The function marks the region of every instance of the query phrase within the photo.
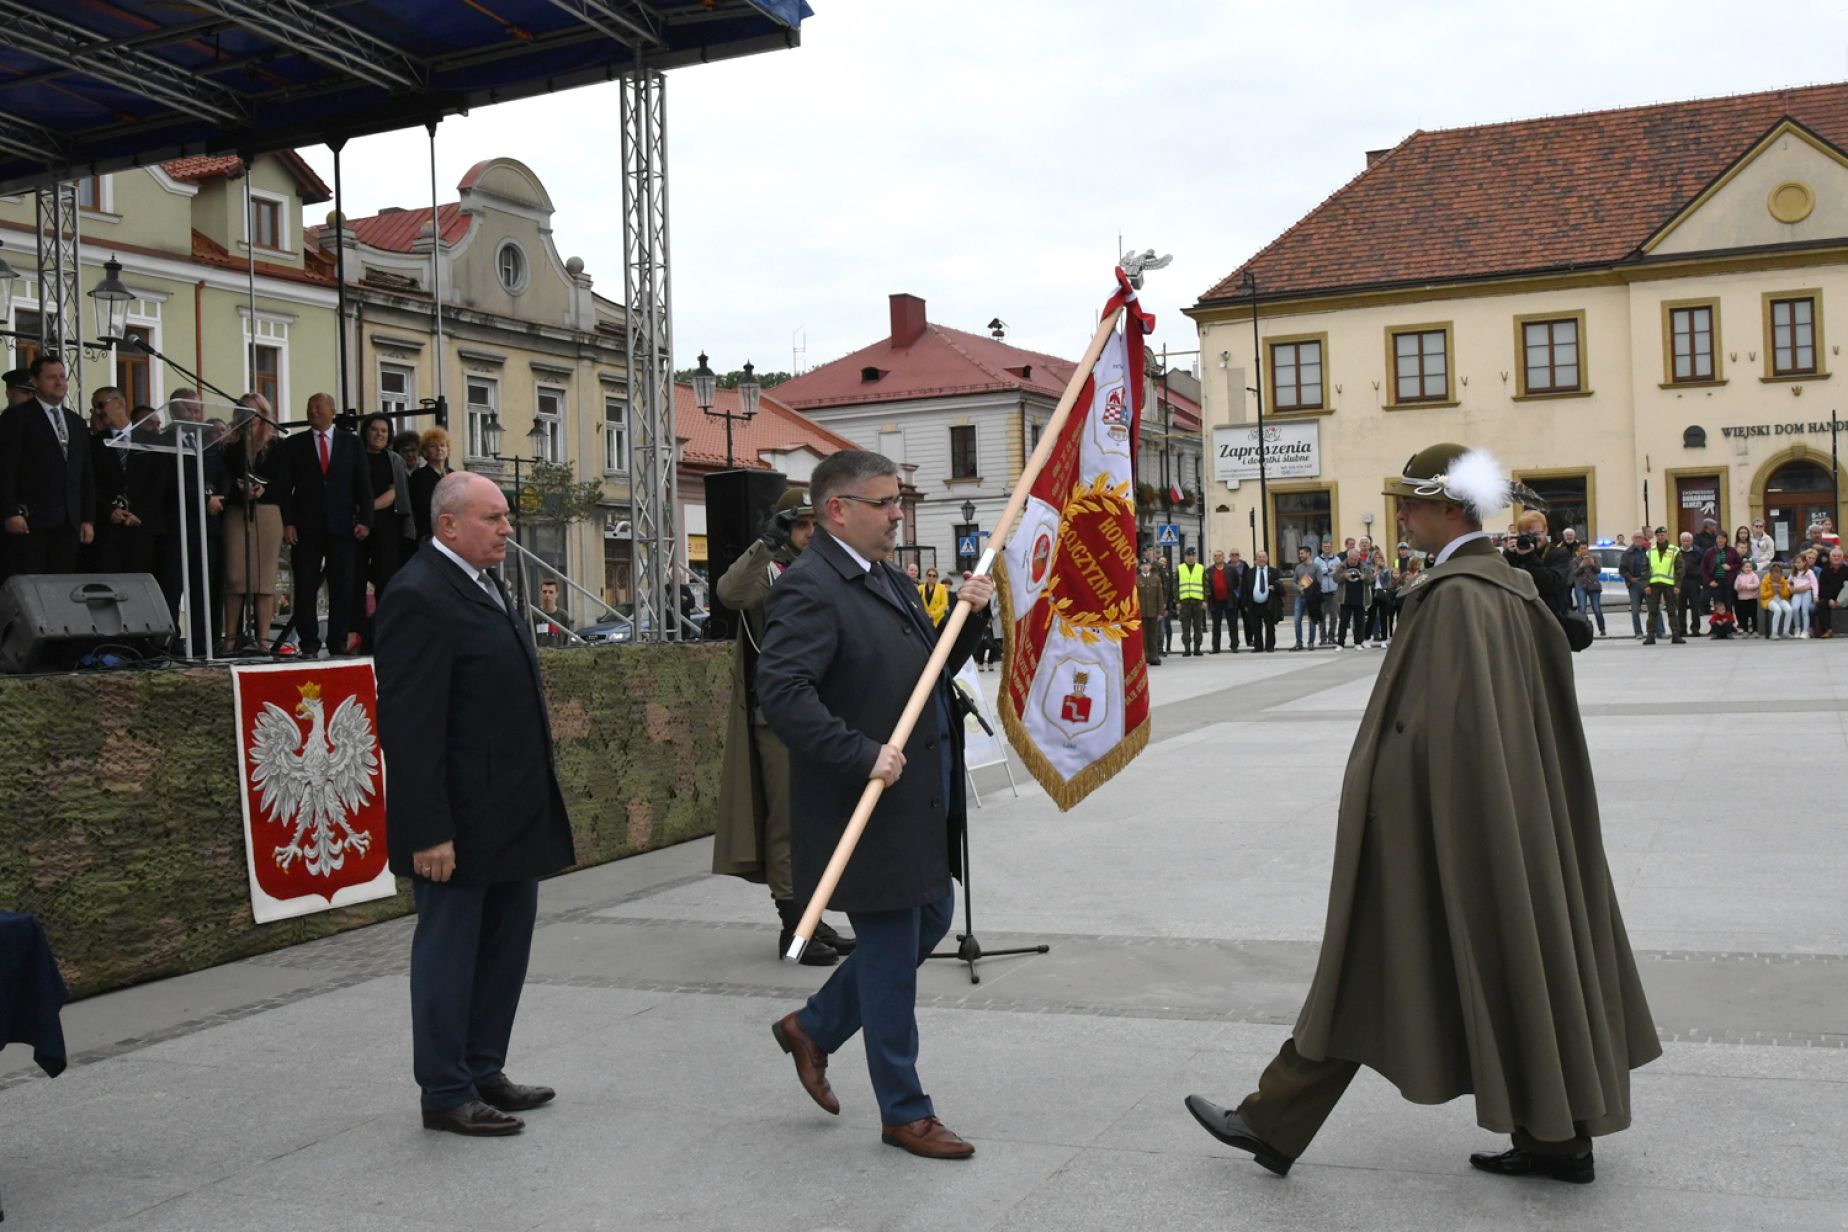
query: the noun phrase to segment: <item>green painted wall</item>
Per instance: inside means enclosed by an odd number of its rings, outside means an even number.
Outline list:
[[[229,673],[222,671],[174,671],[0,679],[0,895],[0,905],[40,916],[75,998],[198,969],[407,913],[412,905],[403,880],[397,898],[257,927],[251,920],[237,781]],[[589,866],[712,833],[730,686],[728,645],[565,649],[542,653],[563,789],[576,834],[580,866]]]

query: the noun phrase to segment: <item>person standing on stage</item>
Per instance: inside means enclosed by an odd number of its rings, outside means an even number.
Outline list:
[[[772,1026],[779,1047],[793,1055],[798,1079],[815,1103],[837,1115],[840,1107],[825,1076],[829,1056],[861,1032],[886,1143],[927,1158],[966,1159],[975,1149],[941,1123],[917,1073],[916,970],[950,926],[965,814],[962,724],[951,700],[951,680],[980,637],[979,622],[966,620],[904,748],[885,744],[931,656],[938,634],[906,577],[886,562],[903,520],[897,464],[877,453],[845,449],[819,463],[809,485],[819,527],[808,548],[770,589],[756,678],[759,704],[790,755],[793,870],[798,902],[808,903],[869,780],[879,778],[887,786],[830,902],[847,913],[855,934],[855,949],[807,1003]],[[959,600],[980,612],[995,592],[992,578],[976,575],[963,584]]]
[[[768,885],[780,922],[777,955],[788,950],[805,903],[796,899],[790,857],[790,752],[769,725],[756,698],[757,659],[765,637],[765,605],[773,584],[806,549],[815,531],[814,513],[803,490],[789,489],[779,499],[761,535],[720,577],[715,587],[720,602],[738,614],[732,681],[733,690],[712,859],[712,872]],[[852,951],[854,941],[822,922],[800,958],[803,965],[830,966]]]
[[[555,1091],[508,1080],[504,1064],[527,967],[538,899],[538,878],[568,868],[575,860],[573,836],[556,775],[550,723],[531,629],[488,570],[503,561],[512,532],[505,495],[486,477],[459,472],[438,484],[431,503],[435,536],[395,575],[380,604],[377,626],[378,729],[386,763],[389,864],[395,875],[410,878],[417,911],[410,969],[413,1062],[425,1128],[472,1137],[519,1133],[524,1123],[513,1114],[550,1102]]]
[[[354,626],[354,568],[356,549],[370,534],[374,518],[374,495],[362,445],[355,434],[334,428],[335,404],[330,394],[318,393],[309,398],[306,413],[312,431],[291,436],[286,442],[290,489],[285,495],[290,518],[284,527],[284,541],[290,545],[294,591],[292,603],[293,622],[304,658],[315,658],[323,645],[316,598],[324,578],[327,585],[327,649],[332,656],[348,653],[348,634]]]
[[[80,547],[92,544],[95,527],[95,480],[90,458],[90,436],[85,420],[64,405],[68,387],[67,367],[58,355],[47,352],[35,358],[29,368],[34,393],[0,414],[0,517],[4,524],[4,542],[0,542],[0,581],[12,574],[66,574],[76,571]]]
[[[1595,1178],[1591,1138],[1625,1129],[1631,1118],[1629,1072],[1662,1053],[1620,914],[1602,842],[1597,799],[1566,638],[1528,574],[1495,554],[1482,524],[1510,503],[1511,481],[1494,458],[1458,445],[1437,445],[1416,454],[1389,488],[1411,545],[1434,556],[1434,566],[1405,591],[1400,633],[1385,658],[1349,760],[1341,797],[1329,907],[1318,967],[1292,1036],[1235,1111],[1192,1094],[1185,1106],[1208,1132],[1280,1175],[1304,1152],[1361,1065],[1376,1069],[1414,1103],[1436,1104],[1473,1092],[1479,1125],[1513,1137],[1513,1149],[1469,1157],[1480,1170],[1585,1183]]]

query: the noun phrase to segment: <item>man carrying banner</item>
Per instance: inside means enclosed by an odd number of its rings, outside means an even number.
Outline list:
[[[1387,654],[1354,745],[1341,795],[1333,877],[1320,961],[1293,1034],[1236,1111],[1190,1095],[1185,1106],[1208,1132],[1280,1175],[1303,1153],[1362,1064],[1380,1071],[1412,1102],[1436,1104],[1473,1092],[1479,1125],[1513,1137],[1513,1150],[1471,1155],[1471,1165],[1492,1173],[1588,1183],[1595,1179],[1591,1137],[1623,1130],[1630,1122],[1629,1071],[1661,1054],[1627,938],[1603,849],[1596,795],[1566,640],[1530,577],[1495,554],[1482,523],[1510,504],[1510,477],[1487,453],[1441,444],[1416,455],[1388,488],[1411,546],[1434,557],[1434,566],[1404,590],[1400,631]]]
[[[926,1158],[967,1159],[975,1148],[941,1124],[917,1074],[916,970],[949,928],[954,906],[951,878],[960,874],[959,843],[965,819],[962,731],[950,694],[950,679],[972,652],[981,624],[965,620],[920,720],[902,749],[885,743],[929,662],[938,634],[912,583],[887,562],[903,519],[897,464],[876,453],[848,449],[827,457],[814,471],[809,490],[818,526],[809,547],[770,588],[756,677],[758,700],[771,728],[789,749],[792,869],[803,902],[809,901],[869,779],[880,778],[886,787],[828,905],[847,912],[856,936],[853,950],[814,997],[772,1026],[779,1047],[793,1055],[799,1082],[819,1106],[836,1115],[840,1108],[826,1077],[827,1058],[860,1031],[882,1120],[882,1141]],[[959,600],[980,612],[994,592],[992,579],[977,575],[964,582]]]

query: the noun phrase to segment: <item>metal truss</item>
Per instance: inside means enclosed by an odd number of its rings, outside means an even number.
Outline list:
[[[302,0],[262,0],[262,4],[242,0],[191,0],[192,6],[226,17],[245,29],[257,32],[323,65],[386,90],[422,90],[428,84],[428,68],[397,47],[337,17],[324,6],[306,3]]]
[[[66,406],[84,407],[81,384],[82,366],[77,357],[82,346],[81,319],[82,302],[79,289],[80,219],[77,182],[65,181],[35,191],[39,311],[41,351],[54,351],[63,358],[70,381]]]
[[[665,79],[658,71],[642,68],[619,78],[627,373],[635,432],[630,459],[632,582],[634,598],[633,637],[639,641],[677,641],[691,628],[679,615],[678,589],[684,561],[678,529],[677,454],[673,393],[665,93]]]
[[[77,23],[50,15],[21,0],[0,0],[0,44],[53,63],[71,65],[102,81],[201,119],[227,125],[240,125],[247,120],[247,109],[238,97],[156,57],[117,43],[99,41],[94,32]]]
[[[68,161],[68,142],[57,134],[38,125],[0,111],[0,149],[42,162],[48,165],[59,165]]]
[[[554,6],[575,16],[579,21],[609,38],[640,52],[656,49],[665,45],[651,18],[639,5],[623,3],[618,0],[549,0]]]

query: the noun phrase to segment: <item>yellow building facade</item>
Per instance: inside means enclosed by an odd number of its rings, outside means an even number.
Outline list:
[[[1761,516],[1781,547],[1797,543],[1820,518],[1842,522],[1830,452],[1845,389],[1831,313],[1848,322],[1848,158],[1828,128],[1848,92],[1838,86],[1432,134],[1414,134],[1194,306],[1201,342],[1213,542],[1242,540],[1253,511],[1269,521],[1271,550],[1291,559],[1298,543],[1328,535],[1393,541],[1395,510],[1380,488],[1420,448],[1444,440],[1487,448],[1548,502],[1555,531],[1568,524],[1593,539],[1633,534],[1644,524],[1696,530],[1710,516],[1728,532]],[[1267,449],[1261,486],[1253,452],[1260,366]],[[1691,151],[1674,138],[1677,123],[1705,134]],[[1256,282],[1257,342],[1253,340],[1251,282]]]

